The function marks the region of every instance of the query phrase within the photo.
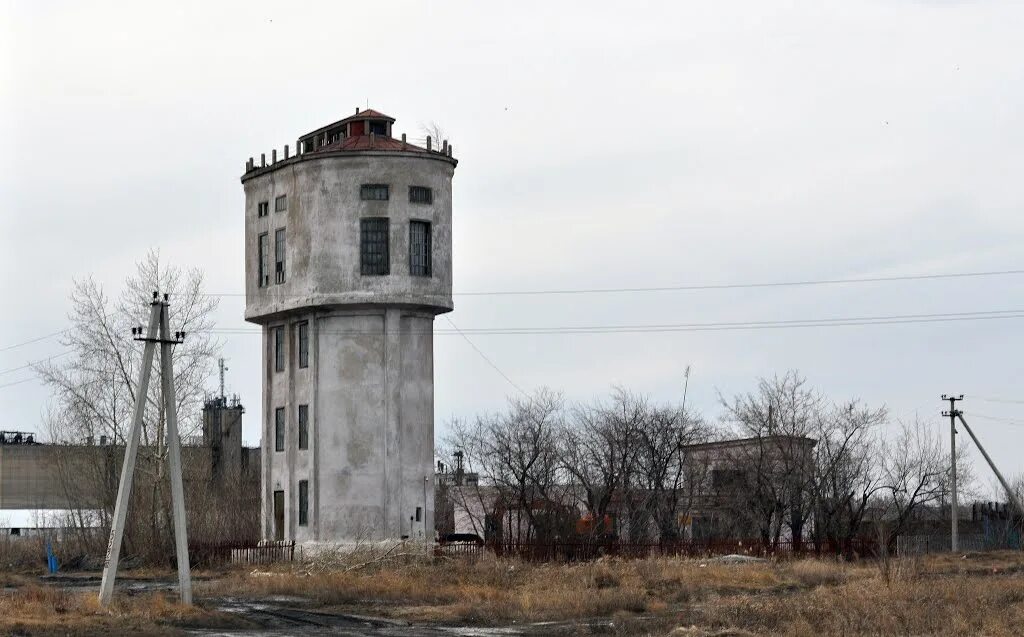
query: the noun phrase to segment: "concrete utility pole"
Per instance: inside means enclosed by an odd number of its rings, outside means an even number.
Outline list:
[[[965,428],[1002,485],[1007,494],[1009,500],[1017,510],[1018,514],[1024,515],[1024,505],[1012,489],[980,443],[980,442],[964,419],[962,413],[958,411],[956,415]]]
[[[173,340],[169,338],[167,294],[161,302],[158,293],[154,291],[148,329],[144,335],[141,327],[131,329],[135,340],[145,342],[139,383],[136,389],[133,419],[127,442],[99,596],[100,605],[107,606],[112,599],[138,450],[156,344],[161,344],[162,392],[167,425],[168,458],[171,487],[181,603],[188,604],[192,603],[190,572],[188,555],[180,451],[180,440],[177,428],[177,414],[171,353],[171,346],[182,342],[185,332],[176,332]]]
[[[943,416],[948,415],[950,419],[951,451],[951,552],[958,552],[958,509],[957,486],[956,445],[956,419],[960,412],[956,408],[956,402],[964,400],[962,395],[956,397],[943,394],[941,400],[948,400],[950,404],[950,410],[947,412],[943,412]]]

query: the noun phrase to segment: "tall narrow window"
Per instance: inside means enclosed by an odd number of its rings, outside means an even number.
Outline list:
[[[360,220],[360,241],[361,275],[389,275],[389,218],[383,217],[381,218],[364,218]]]
[[[274,368],[276,372],[280,372],[284,371],[285,365],[285,354],[284,331],[284,326],[273,327],[274,337]]]
[[[410,274],[414,276],[431,276],[432,272],[431,223],[423,221],[410,221],[409,255]]]
[[[308,480],[300,480],[298,483],[298,489],[299,493],[298,498],[298,526],[304,526],[308,525]]]
[[[286,248],[285,239],[285,228],[276,229],[275,236],[275,282],[279,284],[285,282],[285,252]]]
[[[258,217],[264,217],[268,215],[269,209],[269,201],[262,201],[258,203]]]
[[[409,186],[409,201],[413,203],[426,204],[432,204],[432,189],[428,187],[418,186]]]
[[[307,368],[309,364],[309,325],[308,321],[303,321],[297,325],[298,355],[298,364],[299,368]]]
[[[281,195],[275,198],[275,212],[281,212],[287,210],[287,200],[286,195]]]
[[[269,285],[269,237],[267,233],[259,234],[258,241],[258,287],[264,287]]]
[[[298,449],[308,449],[308,405],[298,405]]]
[[[389,199],[389,186],[386,184],[362,184],[360,191],[360,196],[362,200],[383,200],[385,201]]]
[[[283,407],[275,408],[275,451],[284,451],[285,443],[285,410]]]

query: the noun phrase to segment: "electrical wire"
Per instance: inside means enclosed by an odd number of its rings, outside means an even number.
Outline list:
[[[903,275],[847,278],[843,279],[820,279],[760,282],[709,284],[697,284],[647,287],[595,288],[531,290],[477,291],[454,291],[452,296],[512,296],[561,295],[687,291],[741,289],[810,286],[931,280],[1016,275],[1024,274],[1024,269],[1006,270],[914,275]],[[245,297],[246,293],[208,293],[203,296],[226,297]],[[309,296],[308,294],[274,294],[278,297],[288,297]]]
[[[30,378],[24,379],[17,381],[0,385],[0,389],[17,385],[25,383],[39,380],[38,377],[34,377]]]
[[[6,351],[51,338],[62,334],[69,330],[66,329],[22,342],[0,348],[0,352]]]
[[[459,329],[451,320],[449,317],[445,317],[449,324],[460,334],[461,334],[468,344],[500,375],[514,388],[524,395],[528,396],[528,394],[507,375],[488,357],[463,333]]]
[[[67,355],[72,352],[69,350],[43,359],[32,361],[20,366],[0,371],[0,375],[3,375],[31,367],[35,365],[57,359]]]

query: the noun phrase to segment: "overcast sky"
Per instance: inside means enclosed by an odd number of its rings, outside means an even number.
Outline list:
[[[246,158],[294,143],[296,136],[369,106],[397,118],[394,130],[417,138],[431,121],[446,130],[460,162],[454,180],[454,284],[456,292],[645,287],[1022,270],[1024,131],[1024,4],[975,1],[601,3],[590,2],[279,3],[255,2],[98,3],[4,2],[0,22],[0,215],[0,373],[61,352],[57,338],[3,349],[65,328],[72,278],[93,275],[113,294],[150,247],[174,264],[204,269],[210,293],[243,292],[243,191],[239,180]],[[854,397],[889,406],[894,419],[918,415],[942,429],[940,393],[965,393],[964,412],[1007,473],[1024,473],[1024,401],[1024,395],[1023,319],[789,329],[568,335],[477,335],[472,340],[513,382],[527,390],[546,385],[586,401],[619,384],[664,401],[680,399],[685,365],[693,365],[688,400],[712,420],[721,415],[716,396],[753,390],[757,377],[796,368],[835,400]],[[542,296],[458,296],[450,319],[461,328],[673,324],[973,312],[1024,308],[1023,275],[802,287]],[[500,407],[514,389],[460,336],[435,337],[436,423]],[[260,386],[257,334],[224,336],[229,388],[246,403],[245,438],[257,444]],[[0,374],[0,429],[34,430],[49,396],[23,369]],[[242,297],[222,298],[218,326],[244,329]]]

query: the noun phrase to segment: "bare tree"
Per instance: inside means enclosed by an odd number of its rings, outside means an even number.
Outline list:
[[[76,281],[71,297],[70,328],[64,333],[63,342],[69,357],[38,365],[36,371],[53,392],[53,406],[47,422],[53,443],[92,445],[106,439],[112,446],[102,462],[96,462],[84,476],[78,463],[63,468],[69,492],[102,493],[101,502],[82,503],[93,509],[98,503],[104,524],[110,521],[120,467],[118,454],[113,451],[126,444],[136,395],[142,348],[130,335],[131,327],[148,324],[149,306],[154,291],[169,294],[171,329],[186,331],[186,341],[172,349],[179,428],[184,438],[199,431],[205,387],[221,345],[211,336],[212,318],[218,300],[203,293],[203,276],[199,270],[184,271],[162,264],[158,251],[150,251],[136,267],[116,301],[111,299],[92,277]],[[165,464],[164,415],[160,397],[161,367],[155,358],[148,392],[146,417],[143,422],[133,509],[148,508],[150,515],[138,517],[149,522],[145,533],[137,521],[125,536],[128,548],[161,550],[170,535],[165,523],[169,518],[163,477]]]

